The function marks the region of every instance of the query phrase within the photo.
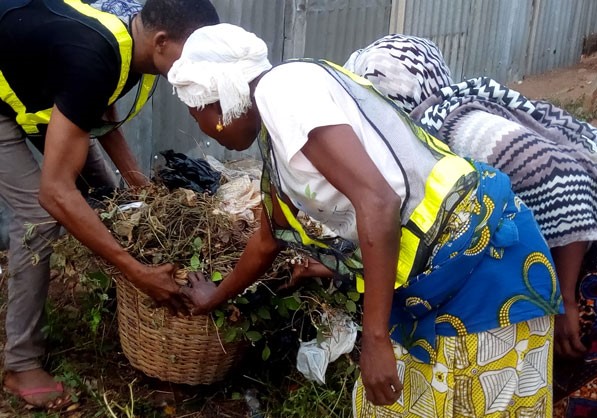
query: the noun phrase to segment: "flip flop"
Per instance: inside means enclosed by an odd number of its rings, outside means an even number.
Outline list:
[[[52,411],[58,411],[73,405],[72,399],[71,399],[69,394],[65,392],[63,384],[60,382],[56,382],[55,385],[51,386],[32,388],[15,391],[5,386],[3,388],[4,391],[23,400],[29,409],[36,408],[40,408]],[[55,393],[53,392],[61,393],[53,399],[41,404],[37,404],[27,401],[26,397],[51,393]],[[63,400],[57,405],[53,404],[58,400]]]

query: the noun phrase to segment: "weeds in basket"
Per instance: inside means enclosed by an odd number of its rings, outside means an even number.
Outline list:
[[[239,258],[250,236],[257,227],[257,223],[235,222],[225,213],[219,210],[220,202],[213,196],[198,194],[189,190],[178,189],[171,192],[163,187],[153,185],[145,189],[123,191],[109,200],[100,215],[106,225],[123,246],[137,259],[148,264],[172,263],[180,267],[176,275],[177,283],[184,285],[189,271],[201,271],[214,282],[219,282],[230,272]],[[230,342],[242,339],[255,343],[263,339],[261,328],[273,318],[267,303],[256,306],[259,302],[274,302],[281,312],[297,307],[299,301],[291,297],[284,300],[272,300],[274,293],[267,284],[279,279],[282,271],[287,274],[286,267],[278,264],[262,282],[214,312],[213,316],[215,324],[221,331],[223,341]],[[263,357],[268,358],[268,348],[264,348]],[[107,271],[110,266],[103,266]]]

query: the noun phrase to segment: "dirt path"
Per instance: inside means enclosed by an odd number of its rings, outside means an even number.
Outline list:
[[[564,107],[568,110],[595,125],[597,124],[597,53],[587,57],[582,57],[579,63],[573,66],[527,77],[522,81],[510,84],[510,87],[520,92],[529,98],[540,99],[551,101]]]

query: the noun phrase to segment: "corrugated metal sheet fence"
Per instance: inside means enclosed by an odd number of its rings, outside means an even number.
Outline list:
[[[287,58],[302,57],[323,57],[342,64],[351,52],[390,32],[397,32],[427,37],[436,42],[442,50],[456,80],[485,74],[506,83],[520,79],[525,75],[573,64],[580,58],[583,37],[597,30],[597,0],[589,0],[213,0],[223,21],[239,24],[263,38],[270,49],[270,59],[275,63]],[[154,98],[152,154],[171,147],[195,155],[209,153],[221,159],[239,158],[241,154],[225,150],[202,134],[188,115],[185,108],[172,94],[171,89],[163,79]],[[258,156],[257,148],[252,148],[243,155]]]
[[[456,80],[481,75],[487,75],[504,82],[522,79],[524,75],[544,72],[551,69],[570,65],[578,61],[581,54],[583,39],[597,30],[597,2],[593,0],[394,0],[390,31],[416,35],[432,39],[441,48]]]
[[[555,68],[568,65],[577,61],[580,55],[584,37],[597,30],[597,2],[593,0],[534,0],[535,7],[532,25],[533,34],[528,51],[528,57],[527,74],[540,73]]]

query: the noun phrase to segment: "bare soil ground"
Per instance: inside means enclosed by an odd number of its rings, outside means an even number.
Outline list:
[[[578,64],[570,67],[550,71],[542,74],[530,76],[519,82],[510,84],[510,87],[530,98],[547,100],[559,105],[575,115],[597,126],[597,53],[587,57],[583,56]]]

